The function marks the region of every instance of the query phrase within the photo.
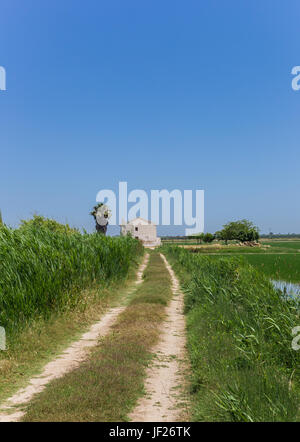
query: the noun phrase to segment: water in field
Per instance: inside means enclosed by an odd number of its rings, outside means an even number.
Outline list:
[[[294,298],[300,296],[300,284],[283,281],[273,280],[271,281],[276,289],[280,289],[283,293],[284,295],[289,296]]]

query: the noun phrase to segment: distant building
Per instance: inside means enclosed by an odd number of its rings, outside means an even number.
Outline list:
[[[136,238],[142,241],[144,246],[152,247],[153,246],[159,246],[161,243],[161,239],[157,236],[157,232],[156,225],[150,221],[146,220],[139,217],[121,225],[121,235],[126,235],[130,233],[132,237]]]

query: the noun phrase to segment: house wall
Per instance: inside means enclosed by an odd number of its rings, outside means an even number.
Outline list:
[[[134,236],[138,236],[141,240],[146,241],[154,241],[156,238],[157,237],[156,232],[156,226],[154,225],[139,225],[138,227],[137,225],[138,231],[135,230],[134,232]]]
[[[124,236],[128,233],[129,233],[134,237],[136,237],[141,240],[145,242],[152,242],[157,240],[157,235],[156,226],[151,224],[145,225],[140,224],[135,226],[130,224],[129,224],[122,226],[122,227],[121,231]]]

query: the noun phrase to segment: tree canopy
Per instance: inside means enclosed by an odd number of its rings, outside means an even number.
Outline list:
[[[259,238],[259,232],[257,227],[250,221],[246,219],[241,220],[229,222],[223,226],[223,229],[215,233],[219,239],[227,241],[230,240],[237,240],[242,242],[251,241],[257,241]]]
[[[79,230],[75,228],[70,227],[68,224],[62,224],[52,219],[46,218],[40,215],[34,214],[33,218],[29,220],[21,220],[20,229],[24,229],[32,227],[37,228],[46,228],[52,231],[57,232],[70,234],[79,233]]]

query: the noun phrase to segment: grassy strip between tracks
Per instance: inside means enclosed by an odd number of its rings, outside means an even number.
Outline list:
[[[153,252],[144,274],[144,282],[139,286],[126,309],[119,317],[110,334],[101,340],[91,353],[89,359],[78,368],[65,376],[50,383],[46,389],[29,404],[24,420],[29,421],[126,421],[128,414],[133,408],[137,400],[144,392],[144,386],[145,370],[151,359],[151,349],[159,339],[159,333],[160,325],[165,316],[165,307],[172,295],[169,274],[158,252]]]

